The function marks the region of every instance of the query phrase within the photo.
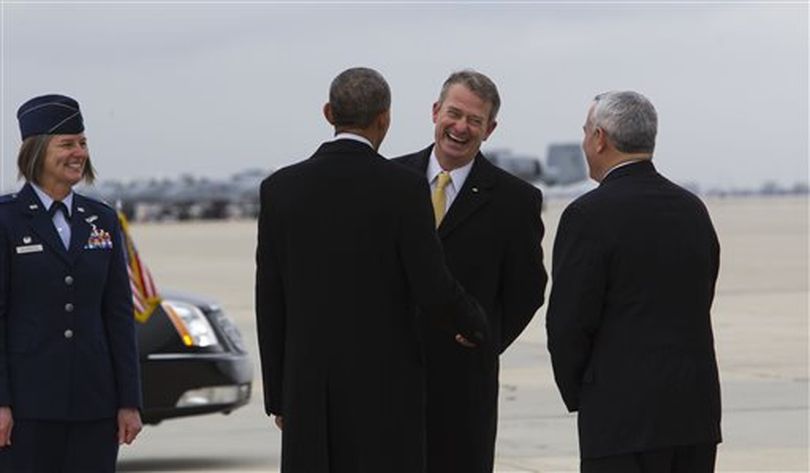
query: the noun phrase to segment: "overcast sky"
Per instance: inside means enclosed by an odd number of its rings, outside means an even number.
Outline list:
[[[756,186],[767,180],[788,184],[808,181],[808,5],[803,2],[772,4],[716,3],[653,4],[647,3],[418,3],[376,4],[184,3],[4,3],[2,7],[2,180],[6,191],[16,187],[16,157],[20,142],[16,118],[17,107],[32,96],[57,92],[75,97],[82,106],[92,156],[101,178],[172,177],[183,173],[224,178],[244,168],[276,168],[308,157],[332,133],[321,113],[331,79],[345,68],[362,65],[378,69],[391,84],[393,123],[381,151],[390,157],[420,149],[432,141],[431,107],[447,74],[469,66],[488,74],[499,87],[503,101],[498,128],[484,147],[509,148],[517,153],[543,156],[549,143],[581,140],[581,126],[593,94],[612,89],[633,89],[648,95],[659,112],[659,132],[655,160],[660,170],[678,182],[700,184],[702,188]]]

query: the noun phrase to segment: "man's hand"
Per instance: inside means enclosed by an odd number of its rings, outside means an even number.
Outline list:
[[[461,345],[468,348],[474,348],[478,345],[470,341],[460,334],[456,334],[455,337],[455,341]]]
[[[143,427],[139,412],[136,408],[122,408],[118,410],[117,420],[118,424],[118,441],[119,445],[125,443],[128,445],[133,442]]]
[[[7,406],[2,406],[0,409],[0,448],[12,445],[11,444],[11,436],[13,424],[13,418],[11,408]]]
[[[275,416],[274,419],[274,421],[279,430],[283,430],[283,417],[281,416]]]

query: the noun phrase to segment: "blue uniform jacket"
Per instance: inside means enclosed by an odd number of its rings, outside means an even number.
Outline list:
[[[121,231],[115,211],[107,205],[74,193],[71,223],[71,247],[66,250],[56,231],[51,218],[30,185],[26,184],[19,193],[0,197],[0,406],[11,406],[14,418],[68,421],[78,421],[114,417],[118,409],[124,407],[141,408],[142,401],[131,292]]]

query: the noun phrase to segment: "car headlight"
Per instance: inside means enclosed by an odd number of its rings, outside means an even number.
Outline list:
[[[189,347],[205,347],[217,345],[219,342],[215,333],[207,318],[199,308],[192,304],[173,300],[164,300],[161,305],[169,317],[184,344]]]

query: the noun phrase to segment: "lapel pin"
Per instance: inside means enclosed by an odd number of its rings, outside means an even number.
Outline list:
[[[23,243],[26,244],[30,244],[32,240],[30,236],[24,236],[23,239]]]
[[[478,188],[476,187],[472,187],[472,192],[474,193],[478,193]]]
[[[86,212],[85,211],[83,207],[77,207],[77,211],[82,213]]]
[[[97,215],[93,215],[85,219],[87,223],[91,223],[91,224],[98,219]]]
[[[31,204],[30,206],[29,204],[29,209],[31,210],[35,210],[39,208],[37,204]]]

